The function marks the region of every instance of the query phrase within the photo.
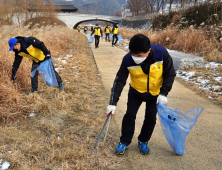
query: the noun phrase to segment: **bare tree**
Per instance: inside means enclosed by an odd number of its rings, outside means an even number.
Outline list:
[[[174,2],[174,0],[170,0],[169,2],[170,4],[169,11],[171,11],[172,5]]]
[[[139,12],[142,8],[143,10],[144,5],[144,1],[142,0],[130,0],[128,1],[129,7],[129,8],[134,14],[138,16],[139,14]]]

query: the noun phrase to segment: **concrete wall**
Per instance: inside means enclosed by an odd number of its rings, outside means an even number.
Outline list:
[[[122,22],[122,26],[130,27],[135,28],[140,28],[146,26],[144,27],[148,27],[150,24],[150,23],[149,19],[145,19],[143,20],[132,20],[134,21],[124,20]]]

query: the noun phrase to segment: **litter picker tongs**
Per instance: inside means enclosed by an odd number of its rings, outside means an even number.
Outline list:
[[[96,147],[97,146],[103,132],[107,123],[108,122],[108,124],[104,139],[104,143],[105,143],[109,128],[112,116],[112,112],[111,111],[108,115],[106,120],[100,133],[96,143],[94,147]],[[108,121],[109,120],[109,123]]]

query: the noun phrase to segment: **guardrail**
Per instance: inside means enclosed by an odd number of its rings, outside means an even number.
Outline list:
[[[68,16],[66,15],[71,16],[75,16],[73,15],[80,16],[87,16],[94,17],[97,18],[95,17],[100,18],[110,18],[121,19],[121,17],[115,16],[100,15],[85,14],[75,13],[57,13],[57,15],[63,15]]]

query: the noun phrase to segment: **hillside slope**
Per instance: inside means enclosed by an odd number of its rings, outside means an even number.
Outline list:
[[[122,5],[123,4],[125,3],[125,0],[111,0],[107,1],[101,0],[72,0],[73,4],[80,10],[77,12],[82,13],[92,14],[105,15],[114,15],[117,11],[121,11]],[[70,1],[60,0],[52,0],[57,3],[60,2],[68,2]]]

